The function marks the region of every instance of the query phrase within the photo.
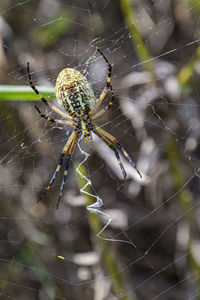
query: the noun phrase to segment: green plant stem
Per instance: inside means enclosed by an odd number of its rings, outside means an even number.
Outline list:
[[[198,47],[197,48],[195,54],[190,60],[179,72],[177,76],[179,82],[181,86],[182,87],[186,85],[192,78],[192,76],[195,70],[195,67],[199,60],[200,56],[200,46]]]
[[[153,66],[151,62],[151,58],[148,50],[144,43],[141,35],[139,31],[135,25],[137,22],[136,15],[134,11],[134,9],[130,1],[131,0],[120,0],[120,3],[123,15],[127,25],[130,33],[131,33],[132,42],[138,57],[143,66],[145,70],[150,71],[153,75]]]
[[[177,196],[179,203],[180,206],[184,212],[191,212],[191,214],[193,214],[190,194],[187,188],[183,188],[185,181],[185,179],[183,175],[184,174],[181,169],[181,165],[180,163],[178,150],[176,145],[174,141],[170,141],[167,145],[167,153],[170,165],[170,167],[173,183],[175,188],[178,193]]]
[[[188,261],[193,273],[196,274],[196,286],[198,298],[194,298],[200,300],[200,265],[193,253],[193,249],[192,245],[194,238],[194,231],[198,232],[198,226],[194,222],[193,214],[194,212],[192,201],[190,193],[186,187],[184,187],[185,182],[184,173],[181,169],[181,165],[179,157],[180,155],[175,142],[172,141],[167,144],[167,153],[171,171],[171,175],[175,189],[177,193],[177,199],[182,210],[183,210],[184,214],[187,218],[189,225],[189,231],[190,229],[189,238],[186,247]]]
[[[39,97],[36,94],[31,88],[30,86],[16,85],[0,85],[0,101],[5,101],[3,100],[10,101],[41,101]],[[43,96],[47,98],[48,101],[55,99],[55,88],[49,87],[43,87],[39,86],[38,89]]]
[[[124,288],[123,280],[118,269],[117,259],[114,257],[113,252],[111,254],[111,251],[108,246],[109,246],[109,242],[104,240],[97,237],[98,234],[102,228],[102,225],[100,221],[98,216],[94,213],[89,212],[88,215],[88,220],[93,233],[94,233],[93,240],[93,242],[95,238],[95,243],[98,243],[98,250],[100,247],[103,260],[107,268],[109,274],[112,281],[113,287],[117,296],[121,295],[120,298],[122,300],[129,300],[133,299],[126,295],[125,286]],[[80,189],[84,187],[86,182],[84,178],[82,177],[77,173],[78,184],[79,184]],[[87,205],[90,205],[95,202],[95,200],[92,196],[88,195],[85,194],[86,200]],[[79,169],[82,174],[86,177],[86,171],[84,167],[80,165]],[[85,188],[86,192],[91,194],[91,191],[89,185]],[[77,164],[76,167],[77,169]]]

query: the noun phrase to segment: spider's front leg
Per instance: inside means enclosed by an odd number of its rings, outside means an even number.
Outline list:
[[[105,137],[108,141],[111,141],[114,145],[118,146],[121,152],[125,158],[132,166],[137,172],[139,175],[141,179],[142,177],[142,176],[137,167],[136,166],[136,165],[127,152],[123,146],[120,141],[119,141],[113,136],[106,131],[99,127],[97,128],[95,128],[96,134],[104,141]]]
[[[99,130],[99,129],[95,128],[94,131],[95,134],[102,140],[103,140],[104,143],[113,151],[114,151],[115,155],[117,159],[121,170],[124,178],[124,184],[126,181],[127,174],[123,165],[118,151],[114,145],[112,145],[112,144],[104,135],[103,136]]]
[[[70,146],[70,145],[74,143],[74,139],[75,140],[77,135],[75,131],[73,131],[70,137],[64,147],[59,159],[59,163],[49,183],[49,184],[44,191],[40,197],[37,202],[40,202],[44,197],[47,192],[48,191],[49,191],[51,187],[54,182],[54,181],[60,170],[63,162],[63,159]]]
[[[66,159],[65,165],[64,174],[61,185],[59,196],[56,207],[56,209],[58,209],[61,197],[62,197],[65,184],[68,172],[69,167],[69,163],[75,149],[78,139],[79,136],[77,134],[73,141],[70,147],[70,149]]]
[[[140,176],[141,179],[142,177],[142,176],[140,172],[136,166],[136,165],[127,152],[124,147],[121,143],[120,141],[116,141],[116,143],[120,149],[123,155],[126,159],[132,166],[134,169],[135,167],[135,169]]]

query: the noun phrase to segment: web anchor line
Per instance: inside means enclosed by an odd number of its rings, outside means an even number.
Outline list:
[[[93,194],[86,191],[86,187],[90,186],[92,191],[94,191],[91,180],[86,177],[80,170],[81,165],[83,165],[90,155],[81,148],[80,143],[80,141],[84,138],[82,137],[81,137],[78,142],[78,147],[81,153],[85,156],[76,169],[76,171],[86,182],[86,183],[83,188],[80,189],[80,192],[97,200],[93,203],[87,206],[87,210],[91,213],[93,213],[101,215],[107,218],[107,222],[103,227],[97,234],[96,236],[101,239],[106,241],[115,242],[120,242],[129,244],[136,248],[136,245],[130,240],[125,240],[110,238],[103,237],[102,234],[109,225],[112,222],[113,218],[112,216],[102,211],[101,208],[103,204],[103,200],[97,195],[95,193]],[[126,234],[125,234],[127,238],[128,238]]]

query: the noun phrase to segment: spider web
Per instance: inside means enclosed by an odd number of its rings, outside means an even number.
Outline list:
[[[145,45],[150,49],[154,74],[144,70],[144,64],[137,57],[118,1],[61,1],[29,1],[4,2],[0,3],[1,54],[0,59],[2,84],[28,84],[26,72],[26,61],[30,62],[34,82],[37,86],[44,85],[53,86],[59,72],[66,67],[76,68],[89,79],[98,97],[104,87],[108,67],[96,50],[98,46],[113,65],[112,85],[116,95],[112,108],[98,120],[97,124],[118,138],[123,144],[143,175],[142,181],[131,166],[123,160],[128,176],[127,186],[119,190],[123,177],[113,152],[94,136],[93,144],[80,142],[72,159],[63,196],[59,209],[55,209],[63,174],[62,169],[42,203],[36,203],[41,192],[47,185],[56,167],[60,153],[71,131],[70,127],[51,125],[36,113],[32,102],[1,102],[0,123],[0,189],[1,201],[0,228],[1,232],[0,251],[0,299],[143,299],[199,299],[199,269],[200,265],[199,246],[199,93],[198,87],[199,67],[198,58],[200,5],[198,1],[134,1],[132,5],[136,16],[135,23],[142,33]],[[52,117],[56,115],[38,102],[41,111]],[[141,42],[136,46],[141,52],[144,46]],[[185,74],[180,72],[185,66]],[[104,103],[108,104],[108,96]],[[97,206],[102,201],[103,206]]]

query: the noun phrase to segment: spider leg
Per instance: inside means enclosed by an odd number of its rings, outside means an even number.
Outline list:
[[[56,209],[58,209],[61,197],[62,197],[65,184],[67,175],[68,174],[69,164],[71,158],[76,146],[78,138],[78,136],[77,134],[73,141],[70,147],[70,149],[66,159],[65,165],[64,174],[61,185],[59,197],[57,202]]]
[[[119,141],[113,136],[106,131],[102,129],[99,126],[98,129],[96,128],[100,133],[111,141],[116,145],[118,146],[121,152],[125,158],[132,166],[136,170],[140,177],[141,179],[142,177],[142,176],[138,169],[137,169],[136,165],[127,152],[124,147],[121,143],[120,141]]]
[[[63,121],[65,120],[54,119],[49,117],[42,113],[36,105],[35,104],[35,109],[37,110],[41,117],[51,122],[54,122],[59,124],[68,125],[72,125],[73,127],[74,123],[73,122]]]
[[[38,95],[42,102],[54,111],[63,117],[64,117],[70,120],[74,120],[72,119],[74,118],[68,115],[63,112],[53,104],[52,103],[48,103],[48,102],[40,93],[36,87],[33,83],[30,73],[29,66],[29,62],[27,62],[27,74],[29,79],[29,83],[34,92]]]
[[[106,106],[97,113],[95,114],[94,115],[91,119],[93,120],[99,117],[109,110],[111,107],[113,103],[115,97],[114,92],[111,85],[110,86],[111,93],[111,97],[110,101],[107,106]]]
[[[70,146],[73,142],[73,141],[76,137],[76,135],[75,131],[73,131],[70,137],[64,147],[60,156],[59,160],[59,164],[58,164],[56,169],[49,183],[49,184],[43,192],[39,199],[38,199],[37,203],[41,201],[44,197],[47,192],[48,191],[49,191],[57,175],[60,170],[63,160],[63,158],[65,155]]]
[[[124,147],[119,140],[118,142],[117,140],[117,145],[118,145],[123,155],[130,164],[134,167],[138,174],[139,174],[140,178],[142,178],[142,176],[140,172],[136,166],[136,165],[127,152],[124,148]]]
[[[127,174],[123,165],[118,151],[116,147],[110,143],[110,141],[100,132],[99,128],[95,128],[94,131],[95,134],[102,140],[103,140],[104,143],[113,150],[117,159],[123,175],[124,177],[124,181],[126,181]]]
[[[111,76],[112,71],[112,67],[108,60],[105,56],[100,49],[97,49],[102,56],[106,62],[108,67],[108,73],[106,82],[106,86],[103,90],[100,96],[92,110],[91,109],[90,115],[93,115],[98,108],[100,104],[101,104],[107,93],[109,88],[110,88]]]

